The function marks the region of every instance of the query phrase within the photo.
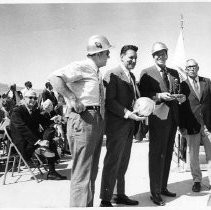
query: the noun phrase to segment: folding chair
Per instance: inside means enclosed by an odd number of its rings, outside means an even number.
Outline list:
[[[10,131],[8,126],[4,128],[4,130],[6,137],[7,137],[10,144],[9,147],[5,169],[5,171],[3,181],[3,186],[5,183],[7,174],[9,170],[8,169],[11,158],[13,158],[12,175],[13,176],[15,165],[17,159],[19,160],[18,167],[18,173],[20,173],[20,169],[21,161],[23,162],[25,167],[26,167],[33,177],[35,181],[36,180],[39,184],[39,181],[33,172],[29,165],[23,157],[19,150],[13,142],[11,137],[10,135]],[[42,161],[40,159],[37,154],[33,154],[35,155],[35,159],[31,159],[33,164],[34,164],[35,168],[37,168],[39,171],[41,175],[43,175],[42,170],[41,172],[40,167],[44,167],[45,170],[47,171],[47,170],[44,165]],[[11,153],[13,148],[14,148],[16,154],[13,154]],[[37,161],[37,164],[34,162]]]

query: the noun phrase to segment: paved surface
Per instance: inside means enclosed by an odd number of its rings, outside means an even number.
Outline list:
[[[190,209],[197,208],[206,208],[210,209],[211,203],[210,199],[211,193],[208,189],[208,180],[206,175],[206,171],[203,171],[203,176],[202,191],[199,193],[193,193],[191,189],[192,187],[192,180],[190,172],[183,171],[183,167],[178,167],[175,156],[172,165],[169,180],[169,190],[177,193],[177,198],[170,198],[163,196],[163,198],[166,202],[166,207],[159,207],[153,204],[150,199],[148,171],[148,141],[144,141],[140,143],[133,143],[132,149],[132,153],[128,170],[126,176],[126,194],[132,198],[137,199],[140,203],[138,207],[176,208],[180,208],[183,209],[193,207]],[[30,180],[31,175],[26,171],[21,177],[16,173],[14,177],[11,177],[10,172],[7,177],[6,185],[0,185],[0,208],[47,208],[67,208],[69,204],[69,199],[70,181],[68,180],[56,181],[48,180],[44,180],[37,184],[34,180]],[[99,171],[96,183],[96,190],[94,206],[98,207],[100,203],[99,195],[101,176],[105,151],[105,146],[103,146],[100,160]],[[57,169],[62,175],[67,175],[70,180],[71,163],[71,156],[66,156],[57,167]],[[0,183],[2,183],[3,177],[1,171],[0,178]],[[40,178],[39,173],[36,177]],[[122,204],[117,206],[123,206]]]

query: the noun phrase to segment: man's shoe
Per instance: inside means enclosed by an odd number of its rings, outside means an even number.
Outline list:
[[[114,197],[113,197],[112,201],[117,204],[132,205],[137,205],[140,203],[138,201],[130,199],[128,196],[124,195],[118,195]]]
[[[100,207],[113,207],[113,206],[110,201],[108,201],[102,200],[100,204]]]
[[[194,184],[192,188],[192,191],[195,192],[200,192],[201,190],[201,186],[200,182],[194,182]]]
[[[151,199],[156,205],[163,206],[165,205],[165,201],[163,201],[163,200],[160,195],[161,194],[156,193],[158,194],[152,194],[154,195],[150,196]]]
[[[65,180],[68,178],[65,176],[63,176],[56,172],[57,171],[51,171],[53,172],[48,172],[47,176],[47,180]]]
[[[176,193],[173,193],[171,192],[166,188],[162,190],[161,193],[163,195],[170,197],[176,197]]]

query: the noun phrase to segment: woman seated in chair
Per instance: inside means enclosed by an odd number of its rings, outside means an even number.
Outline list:
[[[52,143],[57,149],[62,150],[63,149],[63,145],[64,143],[62,138],[61,138],[64,134],[62,127],[62,118],[60,115],[56,115],[56,113],[53,109],[53,104],[51,100],[49,99],[47,99],[41,106],[41,114],[45,119],[45,124],[42,124],[43,134],[43,139],[46,139],[53,142]],[[58,161],[59,157],[58,150],[55,152]]]

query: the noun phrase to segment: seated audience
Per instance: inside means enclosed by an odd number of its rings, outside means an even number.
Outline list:
[[[47,140],[42,140],[42,133],[40,132],[39,125],[45,125],[45,118],[40,114],[40,110],[36,108],[36,102],[37,98],[36,94],[33,90],[29,90],[24,94],[23,104],[14,108],[11,117],[11,122],[10,126],[11,130],[11,135],[14,142],[22,154],[26,161],[30,161],[31,158],[34,152],[43,156],[47,158],[49,167],[49,171],[47,175],[47,179],[62,180],[66,179],[66,176],[61,175],[55,171],[55,164],[56,160],[55,157],[56,148],[52,144],[52,142]]]

